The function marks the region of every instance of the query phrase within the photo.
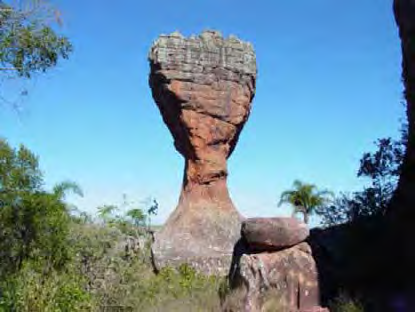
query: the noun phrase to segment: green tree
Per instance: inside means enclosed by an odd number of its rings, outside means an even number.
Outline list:
[[[308,225],[310,214],[314,212],[317,208],[328,204],[333,198],[333,193],[329,191],[325,190],[318,190],[317,185],[304,183],[296,179],[293,184],[293,189],[289,190],[283,192],[280,197],[279,206],[285,203],[292,205],[293,209],[293,216],[297,213],[303,213],[304,222]]]
[[[384,215],[389,207],[389,204],[395,191],[401,170],[401,166],[405,152],[405,148],[407,140],[407,127],[403,125],[402,137],[398,140],[387,138],[380,139],[375,142],[377,148],[372,152],[363,153],[357,175],[360,178],[367,179],[369,183],[360,191],[349,194],[342,194],[335,199],[330,205],[319,207],[317,213],[322,216],[322,223],[326,226],[355,221],[359,219]]]
[[[72,45],[66,37],[58,35],[49,24],[53,17],[56,21],[60,22],[59,13],[48,5],[46,1],[37,0],[23,1],[18,1],[13,5],[8,4],[0,0],[0,61],[2,73],[15,74],[20,77],[30,78],[32,74],[39,72],[44,72],[48,69],[55,66],[60,58],[66,59],[72,51]]]
[[[18,149],[14,149],[4,140],[0,140],[0,276],[18,271],[27,260],[36,259],[45,265],[46,270],[62,267],[68,258],[67,240],[69,216],[66,204],[63,199],[67,191],[72,190],[79,191],[79,187],[72,182],[65,182],[56,186],[52,193],[42,190],[43,180],[37,157],[22,145]]]
[[[132,219],[134,225],[137,227],[145,225],[146,220],[146,216],[143,211],[144,210],[137,208],[133,208],[135,209],[130,209],[126,214],[127,217],[131,218],[131,221]]]
[[[68,38],[59,34],[57,31],[56,23],[60,26],[62,22],[59,11],[53,9],[47,0],[27,0],[5,1],[0,0],[0,101],[9,106],[18,109],[22,100],[29,93],[28,88],[28,83],[33,76],[39,73],[43,73],[56,66],[60,60],[68,58],[74,49]],[[16,95],[12,90],[19,90]]]

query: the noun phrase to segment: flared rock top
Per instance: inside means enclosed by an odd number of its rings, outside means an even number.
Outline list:
[[[211,80],[221,79],[220,80],[239,82],[249,77],[254,81],[257,73],[255,52],[251,44],[240,40],[234,36],[224,38],[220,32],[208,30],[203,32],[198,36],[193,36],[186,38],[177,31],[169,35],[161,35],[154,43],[149,54],[149,59],[152,65],[163,72],[167,79],[207,83]]]

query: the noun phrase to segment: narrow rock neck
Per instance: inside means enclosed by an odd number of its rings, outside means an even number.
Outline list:
[[[224,156],[222,160],[214,163],[206,160],[201,160],[185,159],[185,169],[182,190],[180,198],[180,204],[186,204],[190,203],[194,206],[203,205],[210,202],[209,206],[221,209],[226,209],[230,208],[234,209],[227,187],[227,178],[226,159]]]

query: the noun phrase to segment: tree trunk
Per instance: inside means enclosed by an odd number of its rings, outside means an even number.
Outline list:
[[[306,224],[308,224],[309,220],[309,216],[307,212],[303,212],[304,222]]]

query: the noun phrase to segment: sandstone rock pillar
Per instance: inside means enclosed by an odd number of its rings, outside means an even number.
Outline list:
[[[158,268],[168,265],[174,266],[187,262],[203,273],[226,274],[230,264],[233,247],[239,237],[241,217],[231,201],[227,187],[227,160],[234,150],[240,133],[249,115],[255,91],[256,73],[256,59],[252,46],[232,36],[226,39],[219,33],[214,31],[205,31],[200,36],[187,38],[176,32],[169,35],[161,35],[151,48],[149,58],[151,71],[149,81],[154,99],[174,139],[174,145],[185,159],[185,169],[182,189],[178,205],[162,229],[155,236],[155,241],[152,248],[154,264]]]

